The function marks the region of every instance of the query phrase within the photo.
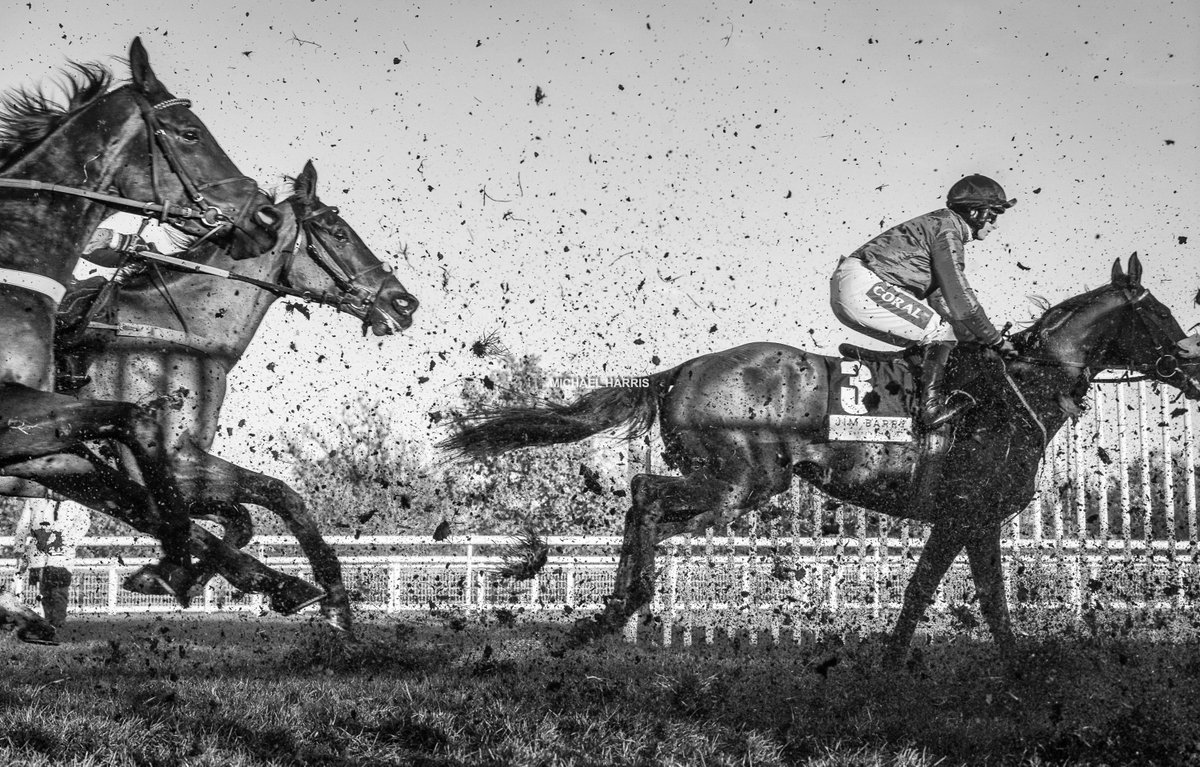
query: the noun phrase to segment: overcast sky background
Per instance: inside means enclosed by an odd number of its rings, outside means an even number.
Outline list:
[[[1193,2],[834,2],[383,2],[272,0],[249,2],[5,2],[0,13],[0,89],[51,83],[68,60],[117,64],[140,34],[159,79],[193,106],[241,169],[269,186],[314,160],[324,202],[336,205],[423,304],[405,337],[363,338],[355,320],[318,308],[310,321],[277,307],[236,374],[224,422],[251,421],[217,451],[258,469],[286,471],[249,442],[334,417],[360,394],[383,402],[381,416],[398,418],[418,444],[431,441],[425,414],[454,402],[462,378],[488,369],[466,347],[492,330],[513,353],[539,353],[548,367],[581,375],[641,373],[752,340],[773,340],[832,353],[841,340],[863,340],[840,326],[828,308],[828,278],[838,258],[891,224],[940,207],[949,184],[971,172],[993,176],[1019,201],[992,237],[967,249],[968,276],[996,324],[1030,319],[1032,294],[1057,301],[1107,280],[1113,259],[1140,253],[1147,283],[1187,327],[1200,319],[1192,298],[1200,284],[1197,219],[1200,203],[1200,4]]]

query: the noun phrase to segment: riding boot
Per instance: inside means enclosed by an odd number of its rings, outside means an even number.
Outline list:
[[[923,387],[920,411],[920,426],[927,431],[935,430],[974,405],[974,401],[966,396],[954,402],[950,402],[950,396],[945,391],[946,365],[950,354],[957,342],[951,341],[938,341],[924,346],[922,360],[922,383]]]

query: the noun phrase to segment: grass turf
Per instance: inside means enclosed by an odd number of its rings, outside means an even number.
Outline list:
[[[383,764],[412,765],[701,765],[1200,764],[1200,658],[1193,643],[1116,635],[1024,640],[1016,670],[1001,666],[989,641],[965,636],[919,647],[906,670],[881,668],[879,641],[850,637],[803,644],[752,645],[737,637],[690,648],[627,645],[617,640],[563,652],[561,625],[526,623],[504,626],[473,619],[363,617],[360,643],[345,645],[320,624],[306,619],[167,615],[76,618],[59,648],[21,645],[9,636],[0,643],[5,684],[0,690],[0,765],[136,765]]]

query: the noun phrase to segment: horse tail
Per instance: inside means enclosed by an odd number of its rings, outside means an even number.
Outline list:
[[[456,418],[452,422],[458,429],[457,433],[438,444],[440,448],[462,456],[481,458],[523,448],[573,442],[625,425],[624,438],[643,436],[651,427],[658,414],[659,404],[677,369],[634,378],[630,386],[606,387],[595,389],[566,404],[549,403],[543,406],[499,408]]]

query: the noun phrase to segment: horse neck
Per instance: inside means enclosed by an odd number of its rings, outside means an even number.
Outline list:
[[[69,195],[0,189],[0,219],[6,223],[0,234],[0,265],[44,274],[64,283],[68,281],[83,246],[105,213],[105,208],[97,202]],[[134,138],[141,133],[141,121],[132,115],[123,120],[87,119],[94,105],[70,116],[49,136],[3,169],[0,177],[40,181],[95,191],[109,189],[120,169],[126,164]]]
[[[1074,401],[1080,399],[1090,390],[1090,374],[1103,366],[1099,354],[1117,329],[1122,317],[1105,303],[1093,302],[1074,307],[1064,316],[1051,318],[1050,312],[1021,335],[1030,339],[1018,344],[1029,361],[1015,364],[1015,374],[1026,393],[1029,406],[1036,410],[1051,435],[1067,421],[1064,396]]]
[[[121,289],[119,311],[122,322],[186,331],[207,340],[220,342],[227,350],[221,363],[230,369],[239,361],[278,295],[242,282],[202,274],[160,271],[161,278]],[[234,260],[224,248],[208,245],[198,254],[189,254],[189,260],[267,282],[279,282],[289,252],[297,238],[298,226],[289,204],[280,207],[283,216],[276,246],[268,253],[244,260]]]
[[[1102,364],[1099,355],[1113,334],[1119,329],[1120,315],[1108,301],[1095,300],[1067,309],[1063,316],[1055,316],[1053,309],[1025,333],[1032,340],[1023,345],[1029,355],[1043,358],[1048,361],[1056,361],[1068,367],[1095,367]]]

